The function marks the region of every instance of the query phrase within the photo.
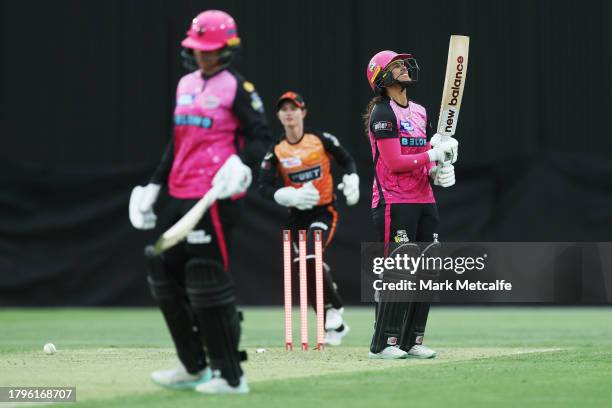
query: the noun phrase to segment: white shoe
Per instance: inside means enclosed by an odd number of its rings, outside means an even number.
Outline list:
[[[196,374],[189,374],[182,365],[173,369],[155,371],[151,374],[151,378],[154,383],[163,387],[174,389],[194,389],[197,385],[210,380],[212,377],[212,371],[208,367]]]
[[[412,358],[427,359],[436,357],[437,353],[433,350],[423,345],[414,345],[408,352],[408,356]]]
[[[217,374],[210,380],[206,382],[201,383],[194,388],[198,392],[208,394],[246,394],[250,391],[245,377],[243,374],[240,378],[240,383],[235,387],[228,384],[227,380],[221,377]]]
[[[408,353],[402,350],[397,346],[388,346],[379,353],[374,353],[370,351],[367,358],[374,359],[404,359],[408,357]]]
[[[350,330],[350,327],[344,323],[344,327],[342,331],[333,330],[329,330],[325,332],[325,344],[328,344],[332,346],[338,346],[342,343],[342,338],[347,335]]]
[[[339,309],[332,308],[326,309],[325,330],[327,331],[331,330],[335,330],[342,326],[343,322],[343,315],[344,309],[343,307]]]

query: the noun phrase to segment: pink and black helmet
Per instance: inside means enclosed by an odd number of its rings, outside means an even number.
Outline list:
[[[237,27],[233,17],[223,11],[217,10],[208,10],[199,14],[192,20],[192,24],[187,32],[187,37],[180,43],[184,47],[190,49],[204,51],[213,51],[228,47],[237,47],[240,43],[240,39],[238,36]]]
[[[410,54],[399,54],[393,51],[387,50],[379,52],[372,57],[366,69],[366,75],[370,86],[373,91],[378,92],[382,91],[382,88],[390,86],[394,83],[394,79],[389,71],[386,70],[389,64],[397,60],[404,60],[404,62],[411,78],[411,83],[414,83],[418,81],[418,76],[419,68],[415,58]]]

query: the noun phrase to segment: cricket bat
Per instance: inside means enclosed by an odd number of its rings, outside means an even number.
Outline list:
[[[217,200],[222,187],[220,183],[210,189],[185,215],[170,228],[164,232],[154,245],[153,250],[154,254],[158,255],[170,248],[174,246],[185,238],[194,228],[206,212],[214,203]]]
[[[438,123],[437,131],[442,137],[443,142],[455,134],[459,116],[462,98],[465,86],[468,63],[469,45],[469,36],[451,35],[449,45],[446,71]]]

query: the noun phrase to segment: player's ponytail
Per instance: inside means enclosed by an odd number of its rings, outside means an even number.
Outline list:
[[[375,105],[380,102],[381,102],[383,98],[381,95],[377,95],[369,101],[365,111],[362,116],[364,126],[364,130],[367,137],[369,134],[369,127],[370,117]]]

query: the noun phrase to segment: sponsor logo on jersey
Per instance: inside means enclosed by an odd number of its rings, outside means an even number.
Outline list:
[[[178,96],[176,104],[179,106],[191,105],[195,99],[195,95],[191,94],[183,94]]]
[[[294,183],[304,183],[315,180],[321,178],[322,173],[321,166],[315,166],[317,167],[306,169],[301,171],[288,174],[290,180]]]
[[[253,92],[250,94],[251,98],[251,107],[256,111],[262,113],[264,112],[263,105],[263,103],[260,97],[257,92]]]
[[[250,93],[254,91],[255,89],[254,85],[250,82],[248,81],[244,81],[243,84],[243,88],[246,92]]]
[[[302,165],[302,162],[300,157],[291,157],[287,158],[284,158],[280,159],[281,165],[285,168],[291,168],[298,167]]]
[[[406,147],[425,147],[427,142],[426,138],[420,137],[407,137],[404,136],[400,137],[400,142],[401,146]]]
[[[217,108],[220,104],[221,100],[217,97],[212,95],[208,95],[203,98],[202,103],[202,107],[205,109],[212,109]]]
[[[394,128],[393,127],[392,123],[388,121],[378,121],[373,124],[373,130],[376,131],[390,131]]]
[[[402,130],[411,131],[415,130],[411,122],[412,121],[407,120],[408,121],[400,121],[400,125]]]
[[[207,129],[211,128],[213,123],[212,118],[208,117],[192,115],[174,115],[174,121],[175,125],[179,126],[183,125],[184,126],[194,126],[201,127]]]

